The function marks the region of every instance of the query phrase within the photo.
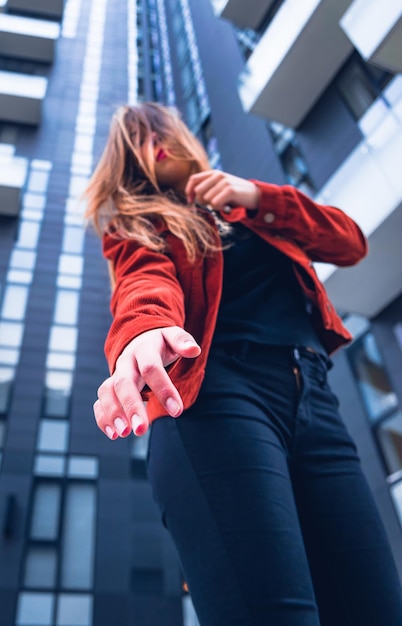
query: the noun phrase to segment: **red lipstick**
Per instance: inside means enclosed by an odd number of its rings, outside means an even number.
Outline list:
[[[156,159],[157,163],[158,162],[166,158],[167,156],[163,149],[160,149],[157,154]]]

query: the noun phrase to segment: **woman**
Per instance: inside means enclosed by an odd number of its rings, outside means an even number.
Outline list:
[[[98,427],[111,439],[144,434],[151,423],[148,474],[163,521],[174,539],[201,626],[401,626],[402,604],[398,578],[387,541],[352,442],[339,415],[337,400],[326,383],[330,354],[351,339],[332,306],[312,267],[314,260],[343,266],[355,264],[366,254],[366,241],[357,225],[339,209],[318,205],[294,188],[247,180],[210,169],[204,150],[174,111],[151,102],[135,107],[121,107],[114,116],[107,145],[87,189],[88,215],[103,238],[103,252],[110,265],[113,287],[111,306],[114,319],[104,345],[111,375],[100,385],[94,411]]]

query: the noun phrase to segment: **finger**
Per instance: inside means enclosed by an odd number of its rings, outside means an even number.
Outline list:
[[[118,360],[115,372],[112,377],[113,393],[121,409],[121,418],[127,425],[129,429],[128,433],[118,430],[119,436],[126,436],[132,429],[135,434],[144,434],[148,427],[148,418],[145,406],[141,395],[141,391],[145,385],[145,383],[138,370],[138,366],[133,357],[129,358],[125,357]],[[122,425],[119,421],[116,425],[116,417],[113,424],[117,427]],[[101,396],[102,407],[104,405],[104,401]]]
[[[208,198],[214,190],[218,185],[225,184],[225,180],[222,176],[222,172],[214,172],[211,176],[207,178],[198,184],[194,188],[195,200],[201,203],[206,203],[208,200]]]
[[[109,424],[99,399],[93,405],[94,416],[98,426],[102,432],[112,440],[117,439],[118,435],[114,428]]]
[[[112,376],[102,383],[98,390],[98,396],[100,408],[98,408],[99,418],[97,419],[98,425],[109,437],[112,432],[117,436],[124,437],[129,435],[132,429],[136,431],[141,423],[148,423],[146,412],[140,393],[135,385],[130,379],[120,375],[119,373],[121,365]],[[145,385],[142,383],[141,389]]]
[[[178,417],[183,412],[183,404],[179,393],[172,382],[163,365],[162,361],[158,362],[154,360],[152,362],[144,360],[138,362],[138,367],[144,381],[156,396],[159,401],[165,408],[168,414],[174,417]]]
[[[177,355],[187,358],[195,358],[201,353],[201,349],[191,334],[178,327],[170,327],[162,329],[162,335],[168,349],[174,357],[171,362],[177,358]],[[164,359],[163,360],[163,365],[166,366],[171,364]]]
[[[216,170],[208,170],[206,171],[191,175],[189,179],[185,188],[185,192],[188,202],[194,202],[195,198],[195,189],[199,184],[208,179],[216,173]]]

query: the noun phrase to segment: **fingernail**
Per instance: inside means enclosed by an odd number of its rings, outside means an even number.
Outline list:
[[[131,419],[132,428],[134,433],[137,435],[144,434],[144,426],[146,426],[145,422],[144,421],[139,415],[135,414],[134,414]]]
[[[115,439],[116,435],[116,434],[113,429],[110,426],[106,426],[105,429],[105,433],[111,440]]]
[[[117,431],[120,436],[128,432],[128,427],[126,423],[122,418],[119,417],[114,420],[114,424]]]
[[[172,398],[168,398],[165,404],[166,407],[170,415],[174,416],[173,417],[177,416],[180,412],[180,407],[176,400]]]

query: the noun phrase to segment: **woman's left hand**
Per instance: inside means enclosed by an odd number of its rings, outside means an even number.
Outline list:
[[[195,174],[191,175],[185,189],[187,200],[190,204],[196,202],[200,204],[208,205],[217,211],[225,212],[226,206],[241,206],[248,209],[257,209],[260,197],[260,191],[256,184],[248,180],[217,170],[208,170]]]

